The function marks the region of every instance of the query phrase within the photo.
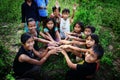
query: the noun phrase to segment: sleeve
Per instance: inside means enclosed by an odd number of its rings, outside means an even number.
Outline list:
[[[59,30],[57,29],[59,28],[55,27],[55,32]]]
[[[22,4],[21,9],[22,19],[22,23],[25,23],[25,6],[26,5]]]
[[[83,33],[81,33],[83,39],[87,38],[85,37],[87,36]]]
[[[44,32],[48,32],[50,31],[46,28],[44,28]]]

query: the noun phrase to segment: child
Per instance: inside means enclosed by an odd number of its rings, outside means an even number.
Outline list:
[[[13,66],[13,70],[15,74],[17,80],[18,79],[25,78],[29,78],[35,80],[40,80],[40,72],[41,74],[40,65],[41,65],[45,62],[50,55],[55,54],[56,54],[56,51],[54,50],[50,50],[50,52],[47,48],[44,53],[40,54],[35,50],[33,46],[34,46],[34,40],[32,36],[28,33],[25,33],[21,35],[21,41],[22,45],[17,54],[14,60]],[[38,60],[34,58],[36,56],[40,58],[42,59]]]
[[[79,36],[82,35],[84,30],[84,24],[82,22],[78,22],[74,24],[73,28],[73,32],[67,33],[66,32],[67,36],[66,39],[71,38],[69,39],[80,40],[80,39],[83,40],[80,38],[83,38]],[[84,41],[85,41],[85,40],[84,39]]]
[[[95,45],[91,48],[93,49],[84,49],[68,45],[62,46],[63,49],[69,48],[70,49],[82,52],[85,52],[85,55],[81,56],[84,58],[84,63],[82,64],[78,64],[72,63],[66,52],[67,51],[62,50],[62,53],[64,56],[68,65],[68,66],[72,69],[68,71],[66,75],[66,80],[86,80],[87,76],[94,75],[95,71],[96,73],[97,65],[98,61],[101,59],[104,53],[104,52],[103,48],[99,45]],[[80,54],[76,54],[77,56]]]
[[[55,44],[50,41],[44,39],[38,38],[40,33],[41,34],[42,34],[42,36],[46,37],[44,36],[48,37],[46,35],[41,32],[39,33],[36,29],[36,27],[35,20],[33,18],[29,18],[27,22],[28,27],[29,31],[29,32],[34,38],[35,42],[34,46],[35,50],[39,51],[38,42],[41,42],[49,44],[47,43],[51,44]]]
[[[91,34],[95,32],[95,28],[93,26],[89,26],[89,25],[85,27],[84,31],[85,37],[86,37]]]
[[[53,13],[51,13],[50,18],[53,18],[56,23],[56,27],[57,25],[59,32],[60,30],[59,31],[60,27],[60,20],[61,16],[60,11],[61,9],[57,0],[55,6],[52,7],[52,9]]]
[[[58,29],[55,25],[55,21],[53,19],[49,18],[46,20],[44,31],[44,32],[50,39],[53,43],[55,41],[59,42],[61,39],[60,35],[58,31]]]
[[[62,39],[65,39],[66,37],[65,33],[68,32],[70,32],[70,25],[73,21],[74,13],[76,9],[76,5],[74,5],[73,8],[73,13],[71,17],[69,19],[70,11],[70,10],[65,8],[65,9],[62,10],[62,18],[60,18],[60,34]]]
[[[22,17],[22,25],[24,25],[24,28],[25,32],[28,32],[28,27],[26,23],[29,18],[33,18],[36,22],[37,28],[36,28],[39,32],[38,20],[39,22],[39,17],[38,13],[37,6],[34,2],[33,0],[25,0],[25,1],[22,5],[22,9],[21,7],[22,11],[21,9]]]

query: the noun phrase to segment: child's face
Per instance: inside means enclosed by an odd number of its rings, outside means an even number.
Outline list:
[[[47,24],[47,27],[51,30],[52,29],[54,25],[53,21],[49,21]]]
[[[28,23],[28,28],[31,29],[36,28],[36,22],[34,21],[32,21]]]
[[[85,53],[85,61],[89,63],[93,63],[97,61],[97,54],[95,53],[94,52],[91,48],[89,51]]]
[[[74,28],[74,31],[77,33],[81,32],[81,28],[80,25],[76,24]]]
[[[36,29],[36,25],[35,21],[32,21],[28,23],[28,28],[31,33],[35,33]]]
[[[69,17],[69,13],[62,13],[62,17],[65,19],[67,19]]]
[[[54,10],[53,14],[58,17],[60,13],[58,9]]]
[[[34,46],[34,39],[32,37],[28,39],[25,44],[22,45],[24,46],[26,50],[32,50]]]
[[[90,28],[85,28],[84,33],[86,36],[90,35],[92,33]]]
[[[90,48],[95,45],[95,40],[92,39],[91,36],[87,36],[89,37],[86,39],[86,45],[89,49]]]

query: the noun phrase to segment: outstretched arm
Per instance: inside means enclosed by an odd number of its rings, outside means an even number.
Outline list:
[[[17,59],[21,62],[26,62],[32,64],[38,65],[42,65],[48,58],[51,54],[56,54],[56,51],[55,50],[52,50],[48,51],[48,53],[42,58],[40,59],[42,60],[38,60],[31,58],[28,56],[24,54],[20,55],[19,59]]]
[[[64,56],[66,60],[68,66],[73,69],[76,69],[77,65],[77,64],[72,63],[72,62],[68,56],[65,50],[62,50],[61,52]]]
[[[73,11],[70,21],[71,24],[73,21],[74,16],[77,5],[75,3],[73,6]]]

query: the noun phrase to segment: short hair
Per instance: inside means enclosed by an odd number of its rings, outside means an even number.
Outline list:
[[[32,37],[33,36],[28,33],[23,33],[21,36],[21,43],[25,44],[28,39]]]
[[[93,49],[94,53],[97,54],[97,59],[101,59],[102,58],[104,54],[104,50],[102,46],[99,44],[95,45],[94,44]]]
[[[97,34],[90,34],[89,36],[86,37],[88,38],[90,35],[91,37],[94,41],[95,39],[95,44],[99,44],[99,38]]]
[[[57,8],[56,6],[53,6],[52,9],[53,13]],[[58,7],[59,12],[62,10],[60,9],[62,8]]]
[[[94,33],[96,29],[95,28],[95,27],[89,25],[84,28],[88,28],[91,29],[91,32]]]
[[[29,22],[36,21],[32,18],[28,18],[27,22],[27,26]]]
[[[70,10],[66,8],[62,10],[62,14],[65,13],[70,13]]]
[[[82,33],[84,30],[84,24],[81,22],[76,22],[73,27],[74,28],[77,23],[81,28]]]

